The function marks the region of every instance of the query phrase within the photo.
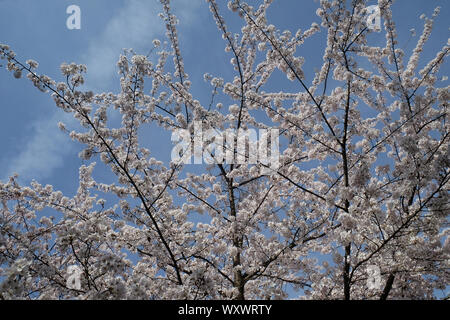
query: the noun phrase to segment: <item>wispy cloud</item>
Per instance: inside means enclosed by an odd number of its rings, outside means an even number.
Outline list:
[[[21,180],[28,181],[32,179],[41,179],[50,176],[52,172],[55,168],[60,167],[64,164],[64,156],[69,152],[74,150],[74,145],[70,143],[66,134],[60,131],[56,124],[60,121],[67,123],[73,121],[70,114],[61,114],[61,112],[54,112],[49,118],[37,121],[32,124],[33,134],[27,142],[21,147],[21,151],[13,158],[8,160],[5,172],[7,176],[1,177],[4,182],[8,176],[18,172]]]
[[[122,8],[118,12],[106,25],[102,33],[97,36],[93,36],[90,44],[81,58],[81,62],[88,66],[87,89],[96,92],[110,89],[115,74],[117,70],[116,63],[123,48],[132,48],[139,52],[147,52],[152,47],[151,43],[154,38],[163,38],[164,26],[158,14],[162,10],[161,6],[157,1],[139,0],[127,0]],[[64,160],[68,153],[75,151],[75,146],[69,139],[66,134],[62,133],[56,126],[57,122],[62,121],[70,127],[76,126],[76,121],[69,115],[56,111],[44,120],[38,120],[31,126],[34,128],[33,133],[21,150],[14,158],[8,160],[5,172],[7,176],[16,171],[26,182],[32,178],[41,179],[51,176],[53,170],[64,165]],[[174,3],[178,6],[176,12],[184,22],[184,25],[192,23],[198,5],[197,1],[183,1]]]
[[[91,43],[85,54],[82,57],[82,61],[88,66],[88,72],[87,83],[94,89],[104,90],[110,86],[113,78],[117,71],[116,64],[123,49],[128,48],[132,48],[137,52],[141,54],[147,54],[152,47],[152,41],[155,37],[161,39],[165,37],[165,29],[163,20],[157,16],[162,11],[162,7],[159,1],[139,0],[126,0],[126,6],[121,9],[119,14],[112,18],[108,23],[102,33],[98,38],[93,38]],[[198,14],[198,9],[201,1],[182,0],[172,2],[173,11],[184,26],[195,23],[195,18]]]
[[[163,33],[163,27],[161,19],[156,15],[161,11],[161,7],[156,1],[140,0],[131,0],[126,2],[126,6],[122,8],[118,14],[110,20],[100,36],[92,38],[92,42],[86,52],[82,57],[82,61],[87,65],[88,69],[87,83],[94,89],[104,90],[110,86],[113,77],[117,70],[116,65],[119,56],[124,48],[132,48],[136,51],[146,50],[147,53],[152,46],[151,43],[155,37],[160,37]]]

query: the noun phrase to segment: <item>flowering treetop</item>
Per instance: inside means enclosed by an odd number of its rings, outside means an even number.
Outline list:
[[[386,40],[383,48],[370,45],[365,1],[321,1],[316,13],[320,20],[303,30],[281,31],[266,19],[272,1],[264,0],[257,7],[240,0],[229,1],[227,8],[242,17],[241,33],[231,34],[216,0],[208,0],[212,16],[224,41],[235,77],[227,82],[218,75],[204,74],[213,89],[213,103],[199,101],[191,92],[191,80],[187,73],[178,39],[176,19],[167,0],[160,0],[169,47],[154,40],[154,57],[124,52],[117,61],[121,90],[117,93],[96,93],[81,90],[87,67],[74,63],[60,65],[64,83],[38,73],[38,63],[33,60],[22,62],[8,45],[0,44],[0,56],[17,79],[25,75],[38,89],[51,95],[57,107],[73,115],[80,122],[80,129],[71,130],[59,122],[60,129],[85,147],[79,156],[89,163],[79,168],[79,187],[76,195],[70,198],[35,181],[29,186],[20,186],[15,175],[0,185],[0,298],[83,299],[287,299],[289,287],[304,289],[303,299],[342,299],[433,298],[435,289],[444,289],[449,279],[450,244],[448,227],[450,163],[448,110],[449,88],[437,85],[437,75],[449,52],[449,41],[419,70],[419,59],[439,11],[435,10],[431,18],[424,17],[424,28],[408,60],[400,46],[389,0],[377,1]],[[278,129],[280,145],[279,166],[268,168],[267,163],[226,163],[214,161],[216,154],[208,148],[212,162],[203,174],[186,173],[186,167],[179,161],[164,163],[152,157],[149,149],[141,147],[139,131],[145,126],[160,126],[170,132],[182,130],[196,136],[195,123],[201,123],[203,130]],[[322,64],[312,79],[306,77],[302,67],[309,59],[299,55],[299,48],[319,31],[327,35]],[[297,86],[297,92],[270,92],[269,81],[278,71]],[[113,183],[97,182],[91,175],[97,165],[107,166],[116,179]],[[73,264],[79,267],[80,287],[75,288],[67,282],[67,268]],[[122,115],[120,127],[113,127],[108,116],[112,111]],[[56,217],[36,215],[46,207],[58,213]],[[374,265],[379,272],[373,280],[366,270]],[[206,222],[195,222],[194,213],[206,215]],[[249,145],[242,156],[251,157]],[[229,151],[238,156],[235,143]],[[102,194],[114,200],[103,200]]]

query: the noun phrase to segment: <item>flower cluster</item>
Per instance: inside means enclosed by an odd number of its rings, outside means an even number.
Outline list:
[[[60,121],[59,128],[84,147],[79,156],[87,163],[80,167],[78,191],[71,197],[33,180],[30,186],[20,186],[15,175],[0,185],[0,298],[85,299],[287,299],[289,288],[302,289],[307,299],[340,299],[433,298],[437,289],[445,289],[450,265],[450,240],[448,224],[450,176],[450,130],[448,118],[449,87],[435,82],[449,52],[448,40],[430,61],[421,61],[439,9],[429,19],[424,17],[424,29],[405,66],[389,0],[378,1],[384,25],[385,43],[372,46],[365,23],[366,0],[353,2],[321,0],[316,14],[320,20],[303,30],[281,31],[266,17],[272,1],[264,0],[257,7],[240,0],[229,1],[227,9],[241,17],[242,25],[239,34],[232,34],[221,11],[223,3],[208,0],[211,14],[223,39],[233,77],[222,77],[205,73],[204,80],[212,89],[212,98],[204,103],[194,97],[178,38],[177,20],[168,0],[160,0],[167,41],[153,40],[154,51],[146,57],[127,49],[119,58],[120,92],[96,94],[82,90],[86,65],[62,63],[60,72],[66,81],[59,82],[38,73],[36,60],[20,61],[8,45],[0,44],[0,57],[16,79],[24,73],[40,91],[49,91],[57,106],[77,119],[81,126],[70,130]],[[192,168],[175,162],[165,163],[153,157],[150,149],[161,140],[142,141],[142,131],[159,126],[170,133],[182,129],[193,137],[198,135],[197,123],[205,129],[235,131],[248,128],[279,129],[281,146],[280,166],[273,170],[264,160],[251,164],[212,162],[202,171],[188,172]],[[311,78],[302,69],[308,59],[298,53],[318,31],[326,44],[322,61]],[[367,288],[367,267],[375,265],[380,269],[380,288]],[[67,284],[68,266],[80,268],[80,290]],[[272,92],[271,80],[297,90]],[[234,156],[240,151],[231,142],[225,151]],[[249,142],[241,156],[249,157],[253,145]],[[112,172],[106,179],[93,172]],[[120,123],[109,118],[116,112]],[[211,160],[217,159],[217,154],[210,150]]]

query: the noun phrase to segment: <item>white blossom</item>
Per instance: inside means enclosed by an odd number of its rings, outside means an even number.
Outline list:
[[[207,1],[223,42],[227,58],[216,63],[229,64],[229,73],[216,75],[200,71],[211,94],[206,101],[190,88],[201,80],[196,66],[185,66],[178,34],[178,22],[168,0],[160,0],[167,41],[153,40],[153,48],[147,57],[125,49],[116,62],[121,83],[117,93],[82,91],[87,66],[75,63],[62,63],[60,69],[65,83],[37,73],[38,63],[30,58],[23,64],[7,44],[0,44],[0,56],[8,73],[19,79],[23,71],[35,87],[50,94],[56,105],[79,121],[70,132],[61,121],[57,126],[81,146],[77,190],[71,196],[33,180],[29,186],[22,186],[16,174],[0,184],[0,299],[252,299],[290,299],[291,287],[302,289],[300,299],[432,299],[447,284],[450,257],[448,220],[450,156],[450,138],[447,113],[450,87],[444,84],[449,45],[446,38],[435,54],[426,54],[438,8],[430,19],[422,15],[424,27],[412,52],[400,46],[390,0],[379,0],[384,27],[385,44],[367,34],[364,2],[320,1],[315,23],[292,30],[281,30],[269,20],[270,5],[286,5],[266,0],[253,7],[241,1]],[[143,140],[143,133],[157,129],[169,134],[183,130],[192,155],[204,156],[203,147],[211,138],[204,131],[230,133],[230,137],[209,154],[217,161],[194,166],[174,161],[168,163],[154,154],[155,144],[171,143],[154,134]],[[78,292],[64,284],[69,265],[83,269]],[[367,267],[375,265],[381,269],[381,289],[366,288]],[[235,146],[234,133],[252,129],[258,133],[258,141],[251,141],[242,148]],[[313,49],[323,61],[310,67],[307,37],[316,36]],[[240,21],[240,28],[229,28],[221,10],[228,8]],[[237,163],[238,151],[248,160],[255,145],[260,152],[254,163]],[[279,166],[274,170],[268,158],[276,148],[276,137],[279,141]],[[214,48],[205,42],[205,55],[213,55]],[[232,161],[219,161],[220,151]],[[320,40],[324,45],[324,51],[318,53]],[[194,69],[194,78],[186,72]]]

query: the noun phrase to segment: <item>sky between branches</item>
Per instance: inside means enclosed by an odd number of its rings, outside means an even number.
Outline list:
[[[88,70],[84,90],[116,92],[120,89],[116,63],[123,48],[133,48],[136,53],[147,54],[155,37],[164,41],[164,25],[157,15],[162,9],[158,1],[144,0],[122,0],[118,1],[98,0],[43,0],[39,1],[21,0],[0,0],[0,43],[7,43],[13,48],[21,60],[32,58],[39,61],[39,71],[61,82],[59,67],[62,62],[73,62],[87,64]],[[4,181],[16,171],[24,184],[36,178],[42,184],[50,183],[68,195],[76,193],[78,177],[78,167],[84,162],[76,156],[82,148],[57,128],[58,121],[76,125],[73,119],[55,106],[50,95],[39,92],[27,81],[11,79],[9,72],[0,72],[0,105],[1,109],[0,126],[1,145],[0,162],[0,180]],[[224,51],[224,43],[205,2],[201,0],[174,0],[172,4],[174,13],[179,19],[179,37],[186,70],[192,82],[192,93],[201,103],[208,104],[211,94],[211,87],[202,80],[205,72],[228,79],[234,75],[229,63],[230,56]],[[412,37],[410,29],[414,28],[419,35],[424,23],[418,17],[423,13],[430,17],[436,6],[441,6],[441,12],[436,20],[432,35],[425,48],[421,60],[428,61],[447,39],[449,32],[447,18],[450,14],[450,5],[444,0],[397,0],[392,8],[399,35],[399,46],[405,50],[406,60],[417,41],[418,36]],[[294,31],[299,27],[305,30],[314,22],[320,22],[315,13],[319,3],[312,0],[278,0],[269,10],[268,20],[282,30],[287,29]],[[306,82],[310,84],[314,70],[320,66],[325,44],[325,34],[324,29],[307,41],[298,52],[306,61],[305,68]],[[144,138],[156,158],[169,161],[172,146],[169,133],[154,128],[145,133]],[[81,30],[68,30],[66,26],[66,8],[73,3],[81,8]],[[241,20],[224,9],[223,14],[233,32],[239,31]],[[373,34],[370,43],[385,46],[384,36]],[[96,175],[103,175],[107,180],[107,172],[98,171]],[[273,84],[273,92],[283,89]],[[294,84],[291,88],[282,88],[295,92]],[[445,75],[449,70],[440,70]],[[375,0],[368,4],[377,4]]]

